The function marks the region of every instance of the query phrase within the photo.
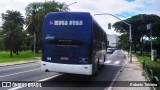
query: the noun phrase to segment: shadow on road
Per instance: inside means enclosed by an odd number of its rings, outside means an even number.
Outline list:
[[[86,75],[70,74],[63,74],[59,76],[44,82],[41,82],[44,84],[41,84],[45,87],[108,87],[112,81],[113,77],[114,79],[114,74],[117,72],[120,67],[121,66],[105,65],[100,69],[100,70],[98,74],[90,76]]]

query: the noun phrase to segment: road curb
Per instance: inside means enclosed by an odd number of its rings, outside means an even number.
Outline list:
[[[30,61],[22,61],[9,63],[4,63],[0,64],[0,67],[10,66],[23,64],[34,63],[39,61],[41,60],[32,60]]]
[[[148,78],[147,80],[143,68],[142,70],[142,66],[140,62],[138,62],[138,58],[135,56],[132,57],[133,61],[134,62],[130,62],[129,59],[130,59],[128,55],[127,56],[127,52],[123,51],[122,51],[125,55],[127,60],[126,67],[123,68],[123,72],[121,73],[119,73],[119,75],[117,79],[117,81],[148,81]],[[107,90],[137,90],[135,89],[140,90],[153,90],[152,87],[144,87],[146,88],[140,87],[127,87],[129,86],[125,87],[115,87],[111,86],[110,88],[112,88]],[[116,86],[116,83],[118,86],[118,83],[114,82],[113,82]]]
[[[117,79],[119,75],[125,66],[128,62],[128,57],[123,50],[121,50],[125,56],[126,57],[124,65],[123,65],[121,69],[120,67],[120,69],[117,73],[113,79],[113,80],[108,89],[106,88],[103,90],[112,90],[112,87]]]
[[[148,76],[148,74],[144,69],[143,71],[144,77],[150,82],[151,82]],[[156,90],[155,87],[151,86],[152,90]]]

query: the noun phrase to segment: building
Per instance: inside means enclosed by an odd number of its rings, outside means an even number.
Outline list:
[[[107,34],[107,38],[109,43],[108,46],[111,47],[117,47],[118,42],[119,38],[118,40],[118,35],[114,34],[111,35]]]

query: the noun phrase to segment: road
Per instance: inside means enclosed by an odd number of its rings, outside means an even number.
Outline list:
[[[112,82],[115,77],[120,70],[123,66],[125,62],[125,56],[122,52],[121,50],[117,50],[112,54],[106,54],[107,56],[107,60],[105,61],[105,65],[101,68],[98,74],[91,76],[82,75],[68,74],[61,74],[53,72],[45,72],[41,71],[41,69],[40,62],[30,63],[26,64],[16,65],[10,66],[0,67],[0,81],[24,81],[41,82],[42,84],[42,86],[50,85],[49,87],[35,88],[23,88],[17,87],[13,88],[6,87],[0,88],[0,90],[8,90],[6,89],[12,90],[16,90],[14,89],[21,90],[46,90],[44,89],[49,90],[101,90],[108,89],[109,86]],[[57,84],[61,86],[55,86],[57,85],[56,81],[60,81]],[[83,84],[84,82],[85,84],[85,85]],[[54,86],[51,85],[55,84],[54,85]]]

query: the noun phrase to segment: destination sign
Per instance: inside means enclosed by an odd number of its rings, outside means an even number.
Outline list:
[[[81,20],[53,20],[55,21],[50,21],[50,25],[75,25],[79,26],[83,25],[83,21]]]

